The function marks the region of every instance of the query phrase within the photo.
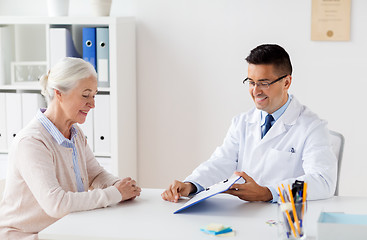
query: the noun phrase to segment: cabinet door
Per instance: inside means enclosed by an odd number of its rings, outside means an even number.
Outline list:
[[[95,142],[94,140],[95,148],[95,154],[109,155],[111,152],[111,138],[110,127],[111,123],[110,118],[110,95],[96,95],[95,99],[94,120],[94,134]]]
[[[79,125],[87,139],[87,142],[93,152],[95,151],[94,148],[94,129],[93,131],[94,125],[94,109],[91,109],[88,114],[86,120],[83,124],[79,124]]]
[[[21,94],[15,93],[5,93],[6,95],[6,111],[7,115],[6,119],[7,125],[7,129],[8,147],[10,148],[12,142],[17,133],[21,130],[22,126],[22,105]]]
[[[1,194],[2,188],[5,186],[1,186],[2,182],[1,184],[2,179],[5,179],[6,177],[6,175],[8,163],[7,158],[8,160],[8,155],[6,154],[0,154],[0,196]],[[1,200],[1,195],[0,198]]]
[[[6,115],[7,117],[6,110],[6,97],[5,93],[0,93],[0,151],[6,151],[7,149],[7,141],[6,122]]]
[[[96,159],[103,168],[107,171],[111,173],[112,173],[111,158],[109,157],[96,157]]]
[[[43,98],[41,94],[37,93],[22,93],[22,123],[23,127],[27,126],[29,123],[35,116],[40,107],[46,107],[46,105]]]

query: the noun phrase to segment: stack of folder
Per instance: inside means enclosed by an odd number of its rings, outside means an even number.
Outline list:
[[[98,86],[103,87],[109,87],[109,29],[107,28],[97,27],[99,28],[83,28],[83,59],[91,63],[95,68],[97,72],[98,76]]]
[[[109,27],[87,27],[82,29],[82,54],[79,54],[75,47],[71,31],[71,27],[52,27],[50,30],[50,63],[51,67],[57,63],[61,59],[65,57],[80,57],[93,65],[98,75],[98,86],[103,87],[110,87],[109,74]]]
[[[50,47],[50,65],[51,67],[55,65],[61,59],[65,57],[80,57],[80,55],[77,51],[74,44],[71,32],[71,28],[69,27],[53,27],[49,29]]]

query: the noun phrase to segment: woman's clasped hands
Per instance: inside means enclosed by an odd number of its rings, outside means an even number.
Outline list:
[[[114,185],[119,191],[121,193],[122,199],[121,201],[131,200],[137,198],[135,197],[140,196],[141,188],[136,185],[136,181],[132,179],[129,177],[127,177],[115,183]]]

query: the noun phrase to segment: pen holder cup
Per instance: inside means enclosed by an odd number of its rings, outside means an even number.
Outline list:
[[[303,202],[295,203],[293,207],[291,202],[282,203],[278,203],[278,240],[302,240],[306,239],[305,227],[307,223],[307,201]],[[295,213],[294,210],[292,210],[295,209]]]

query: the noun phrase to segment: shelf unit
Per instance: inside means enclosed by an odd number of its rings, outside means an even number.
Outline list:
[[[17,61],[46,61],[48,70],[50,66],[49,47],[49,33],[48,29],[52,27],[65,26],[72,28],[74,41],[77,42],[74,37],[78,38],[81,46],[81,31],[82,27],[109,27],[109,55],[110,87],[106,88],[99,88],[99,92],[110,95],[110,120],[111,150],[110,154],[105,154],[95,153],[95,155],[110,158],[111,169],[112,173],[121,177],[129,176],[137,180],[137,148],[136,89],[135,22],[133,17],[38,17],[2,16],[0,19],[0,27],[7,26],[22,27],[26,29],[35,25],[39,32],[35,33],[21,33],[21,38],[30,38],[25,40],[31,42],[19,47],[16,43],[25,39],[16,39],[14,49],[14,59]],[[28,92],[40,91],[40,86],[32,84],[17,84],[11,85],[7,76],[5,85],[0,85],[0,92]],[[33,48],[32,41],[32,36],[37,36],[34,42],[38,43]],[[36,54],[26,53],[28,47],[31,51],[36,51]],[[81,53],[81,47],[76,46]],[[36,59],[29,59],[31,57],[34,55]],[[38,35],[42,35],[40,41]]]

